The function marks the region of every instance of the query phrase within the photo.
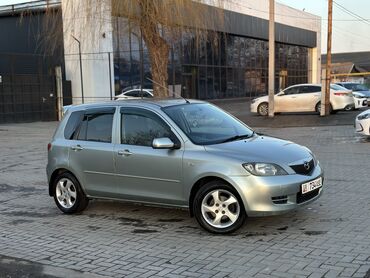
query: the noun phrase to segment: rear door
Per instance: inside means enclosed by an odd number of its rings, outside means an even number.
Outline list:
[[[296,102],[297,107],[299,112],[308,112],[315,111],[316,104],[319,102],[320,98],[321,87],[320,86],[308,85],[304,85],[299,87],[299,94],[297,95]]]
[[[183,146],[179,149],[152,149],[152,142],[154,138],[169,137],[172,141],[180,143],[179,136],[174,133],[166,121],[156,113],[143,108],[121,108],[121,129],[120,136],[121,142],[115,146],[114,154],[116,163],[116,179],[118,196],[123,199],[137,200],[143,202],[148,202],[172,204],[186,204],[184,197],[182,183],[182,170]]]
[[[113,118],[116,107],[107,107],[105,108],[98,108],[86,110],[80,123],[76,131],[69,142],[69,165],[78,177],[87,194],[92,196],[107,197],[114,197],[115,191],[115,187],[114,178],[115,172],[113,160],[113,142],[112,144]]]

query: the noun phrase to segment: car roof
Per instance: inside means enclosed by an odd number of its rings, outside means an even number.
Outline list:
[[[194,104],[195,103],[208,103],[203,101],[191,99],[177,98],[151,98],[147,99],[130,99],[109,101],[96,103],[85,104],[71,105],[68,110],[75,111],[102,107],[113,106],[123,107],[138,106],[149,108],[161,108],[180,105],[188,103]]]
[[[301,84],[298,84],[292,85],[286,88],[292,87],[299,86],[321,86],[321,84],[317,83],[318,84],[312,83],[305,83]]]

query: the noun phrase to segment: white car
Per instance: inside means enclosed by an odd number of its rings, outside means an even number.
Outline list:
[[[368,103],[366,95],[360,92],[354,92],[352,93],[353,95],[355,107],[356,110],[363,107],[367,107],[368,105]]]
[[[275,109],[274,109],[276,113],[285,112],[320,112],[321,102],[321,84],[300,84],[291,86],[276,94],[274,99]],[[330,97],[330,105],[331,113],[334,113],[338,111],[354,107],[354,100],[352,94],[347,90],[340,90],[333,84],[331,84]],[[257,113],[263,116],[268,115],[268,95],[251,100],[251,113]]]
[[[142,89],[142,91],[139,87],[138,89],[132,89],[124,92],[120,94],[115,96],[115,100],[130,99],[149,98],[153,98],[153,90],[151,89]]]
[[[367,110],[361,113],[357,116],[355,121],[356,133],[362,134],[368,136],[370,136],[370,109]]]
[[[333,90],[340,91],[347,90],[350,95],[352,92],[354,103],[354,107],[346,107],[345,111],[346,110],[350,110],[354,109],[356,110],[360,108],[367,107],[368,105],[368,103],[367,98],[365,94],[359,91],[357,91],[355,92],[339,84],[333,84],[332,87]]]

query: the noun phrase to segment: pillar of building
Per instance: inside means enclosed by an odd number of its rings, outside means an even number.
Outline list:
[[[112,53],[113,49],[111,5],[111,1],[107,0],[102,1],[84,0],[62,0],[63,34],[64,44],[65,66],[66,79],[71,81],[72,85],[72,90],[73,104],[96,102],[96,101],[109,100],[114,93],[114,78],[113,57]],[[79,43],[81,50],[81,60],[79,53]],[[82,67],[82,77],[81,74],[81,65]]]

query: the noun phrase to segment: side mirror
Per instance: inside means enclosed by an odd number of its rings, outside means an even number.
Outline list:
[[[278,93],[277,96],[282,96],[286,94],[282,91]]]
[[[152,144],[152,148],[155,149],[171,149],[175,148],[175,146],[174,142],[170,139],[166,137],[162,137],[164,138],[157,138],[153,139]]]

